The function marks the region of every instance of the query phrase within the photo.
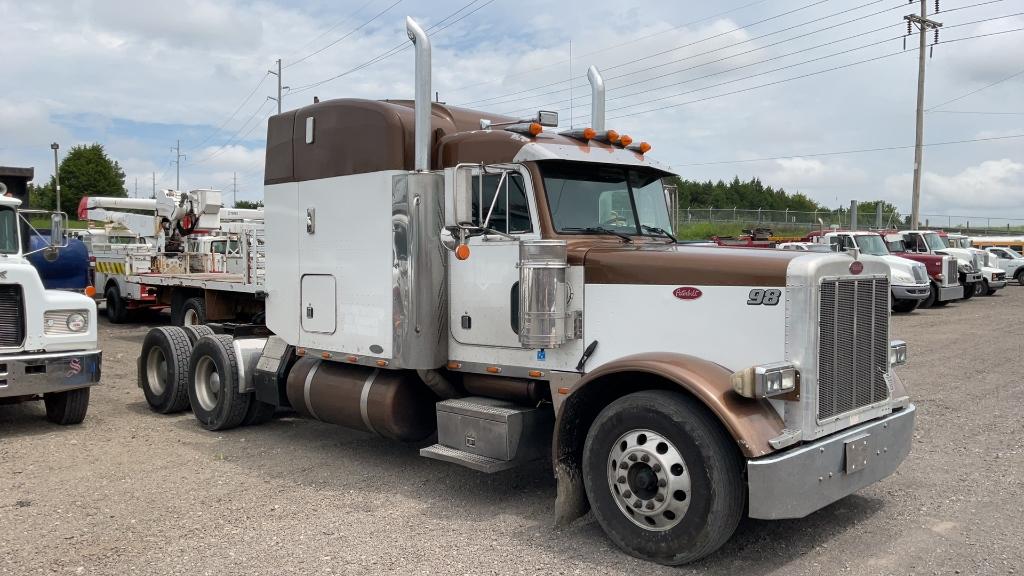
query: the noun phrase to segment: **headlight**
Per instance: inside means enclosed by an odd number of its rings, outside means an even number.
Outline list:
[[[898,271],[894,271],[892,275],[894,281],[901,283],[910,284],[915,283],[914,278],[910,275]]]
[[[89,327],[88,320],[89,316],[87,310],[51,310],[44,313],[44,333],[48,335],[56,335],[76,333],[81,333],[87,331]]]
[[[899,366],[905,364],[907,360],[907,345],[905,341],[897,340],[890,341],[889,354],[889,360],[890,366]]]
[[[778,362],[750,367],[734,373],[731,377],[734,391],[738,394],[750,398],[765,398],[789,393],[796,390],[799,380],[799,373],[793,364],[786,362]]]

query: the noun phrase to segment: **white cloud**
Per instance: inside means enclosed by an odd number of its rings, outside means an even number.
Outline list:
[[[952,174],[941,174],[925,170],[922,180],[922,213],[953,214],[992,217],[1010,217],[1019,207],[1024,195],[1024,163],[1005,158],[998,160],[989,160]],[[906,196],[912,185],[912,174],[906,173],[885,178],[885,188],[892,197]]]

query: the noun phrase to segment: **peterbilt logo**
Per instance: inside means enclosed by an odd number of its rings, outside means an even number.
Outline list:
[[[5,270],[0,270],[0,280],[6,280],[7,278],[7,271]]]
[[[677,298],[684,300],[694,300],[700,298],[703,294],[700,289],[693,287],[680,287],[673,290],[673,295]]]
[[[849,270],[854,275],[860,274],[864,268],[863,264],[859,261],[855,261],[850,265]]]

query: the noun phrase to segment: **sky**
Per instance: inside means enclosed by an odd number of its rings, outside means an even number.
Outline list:
[[[803,193],[828,206],[881,198],[910,213],[917,78],[917,33],[906,39],[905,15],[921,8],[904,0],[562,1],[515,0],[303,0],[294,1],[174,0],[141,3],[122,0],[76,0],[20,2],[0,1],[0,166],[35,166],[37,184],[53,174],[52,141],[62,146],[98,142],[124,167],[129,195],[157,189],[176,186],[175,145],[180,140],[180,188],[215,187],[231,193],[237,176],[237,200],[261,200],[266,118],[276,110],[276,59],[282,59],[285,111],[330,98],[412,98],[414,57],[403,28],[407,14],[428,28],[433,46],[433,88],[444,103],[529,117],[537,109],[558,110],[562,128],[589,124],[588,65],[600,67],[607,83],[607,126],[653,144],[651,155],[691,180],[759,177],[765,184]],[[940,37],[927,62],[925,144],[923,165],[922,212],[936,222],[947,215],[1024,220],[1024,137],[1024,87],[1024,0],[940,0]]]

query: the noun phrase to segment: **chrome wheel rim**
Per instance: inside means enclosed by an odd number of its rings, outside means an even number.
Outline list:
[[[160,347],[154,346],[147,355],[146,364],[147,383],[152,393],[156,395],[162,395],[166,389],[166,385],[168,373],[167,361]]]
[[[195,310],[190,308],[191,309],[186,310],[183,317],[183,325],[188,326],[199,325],[200,323],[198,314]]]
[[[636,525],[648,531],[663,531],[673,528],[681,522],[689,506],[691,487],[689,469],[680,452],[673,443],[662,435],[650,430],[632,430],[619,437],[610,450],[606,464],[608,487],[619,510]]]
[[[201,407],[207,411],[212,411],[216,407],[221,391],[221,380],[219,374],[213,361],[209,356],[202,356],[196,364],[195,375],[195,387],[197,399]]]

